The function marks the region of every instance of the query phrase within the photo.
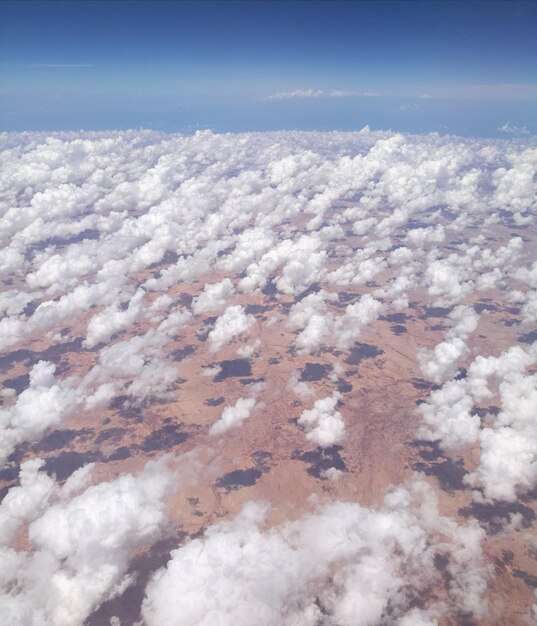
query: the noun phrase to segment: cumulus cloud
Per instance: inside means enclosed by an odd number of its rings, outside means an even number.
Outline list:
[[[305,427],[306,431],[306,438],[311,441],[322,447],[329,447],[341,441],[345,438],[345,426],[343,418],[340,412],[336,410],[337,404],[340,396],[336,393],[331,397],[327,397],[319,399],[315,402],[313,408],[308,410],[303,411],[298,420],[299,424]]]
[[[0,410],[0,463],[4,462],[14,449],[16,445],[23,441],[34,440],[49,428],[58,424],[71,411],[77,406],[78,398],[76,391],[67,381],[57,382],[54,375],[56,369],[54,364],[44,361],[40,361],[30,370],[30,378],[29,387],[22,392],[11,407]]]
[[[235,405],[225,407],[218,421],[212,425],[209,432],[213,435],[218,435],[235,428],[239,427],[245,419],[249,417],[256,403],[255,398],[239,398],[235,404]]]
[[[222,282],[205,285],[203,292],[193,300],[192,307],[193,312],[197,315],[207,311],[217,311],[225,308],[227,301],[234,291],[234,287],[233,284],[229,278],[225,278]]]
[[[442,587],[441,574],[434,568],[434,558],[438,553],[447,558],[451,584],[441,601],[456,610],[464,610],[480,617],[485,611],[485,569],[480,546],[484,534],[475,526],[458,527],[452,520],[439,516],[434,498],[423,483],[413,486],[414,496],[402,487],[389,494],[382,509],[378,511],[366,509],[357,504],[337,502],[322,506],[317,510],[296,520],[268,529],[265,524],[267,504],[249,502],[235,519],[209,527],[203,538],[193,540],[173,552],[167,566],[156,573],[148,586],[142,614],[149,625],[208,625],[217,621],[223,625],[249,623],[314,625],[321,619],[328,624],[356,625],[377,623],[388,618],[395,624],[435,623],[439,608],[434,603],[418,612],[412,605],[412,595],[404,592],[409,584],[418,594],[432,583]],[[414,498],[422,503],[416,509],[413,503]]]
[[[420,432],[421,436],[439,440],[447,450],[455,450],[478,441],[481,447],[477,469],[465,478],[468,484],[481,490],[474,495],[478,499],[515,501],[519,495],[529,492],[537,485],[537,442],[535,424],[537,405],[537,375],[526,373],[527,368],[535,362],[535,356],[517,346],[503,353],[498,357],[477,357],[470,365],[465,379],[448,381],[439,389],[432,392],[427,402],[420,406],[419,410],[426,423]],[[478,414],[474,409],[477,403],[491,398],[499,394],[500,410],[497,415],[489,414],[487,427],[482,428]]]
[[[455,308],[447,317],[455,323],[447,333],[445,340],[435,346],[433,350],[422,349],[417,352],[418,360],[423,375],[428,379],[438,384],[444,382],[456,373],[458,361],[470,352],[465,341],[477,327],[479,317],[472,308],[462,305]]]
[[[117,304],[92,317],[88,325],[85,343],[87,347],[91,348],[100,343],[106,342],[116,333],[126,329],[140,317],[144,310],[143,303],[143,299],[145,294],[144,290],[139,289],[130,300],[126,309],[122,310],[118,308]]]
[[[214,328],[209,332],[208,339],[211,345],[211,350],[215,351],[219,350],[233,340],[237,336],[249,329],[255,322],[255,318],[251,315],[245,313],[244,308],[240,305],[233,305],[226,308],[223,314],[217,318]]]
[[[0,579],[1,590],[0,615],[4,624],[27,623],[66,625],[82,624],[89,614],[105,600],[122,592],[133,581],[127,574],[129,559],[135,549],[153,542],[163,534],[167,520],[165,504],[167,496],[177,487],[178,471],[171,466],[172,459],[165,457],[149,464],[137,476],[125,474],[112,481],[88,486],[89,468],[80,469],[61,487],[39,470],[43,462],[37,459],[24,463],[21,468],[21,485],[10,492],[0,507],[0,517],[9,523],[2,532]],[[22,521],[28,523],[29,550],[15,549],[8,545]]]
[[[0,162],[0,192],[7,208],[0,219],[0,274],[5,288],[0,297],[0,350],[61,350],[60,344],[83,334],[85,354],[61,360],[75,375],[56,375],[48,356],[31,369],[28,390],[2,392],[0,455],[5,460],[19,443],[37,439],[76,410],[86,415],[121,394],[130,402],[177,401],[180,365],[173,359],[203,325],[209,350],[259,359],[261,372],[273,347],[281,361],[288,347],[276,342],[292,333],[291,353],[348,350],[367,332],[376,332],[380,341],[389,336],[385,321],[399,311],[408,322],[409,343],[429,346],[417,356],[424,377],[438,385],[418,408],[423,421],[420,433],[452,453],[472,444],[475,464],[466,479],[475,499],[513,501],[535,488],[535,348],[508,348],[510,339],[530,341],[537,314],[537,275],[531,229],[537,208],[535,189],[537,151],[531,137],[495,141],[373,132],[367,127],[357,133],[269,133],[169,135],[148,131],[97,133],[4,133]],[[480,615],[483,575],[474,527],[461,531],[437,514],[429,499],[419,513],[400,489],[380,512],[335,502],[295,522],[266,529],[257,505],[175,553],[167,571],[160,571],[149,590],[144,611],[149,623],[174,623],[173,599],[184,590],[186,618],[193,623],[214,623],[216,617],[268,623],[337,624],[388,621],[402,625],[436,622],[450,606]],[[160,534],[164,520],[151,525],[151,509],[162,511],[161,480],[155,478],[155,500],[127,480],[92,492],[85,470],[62,488],[40,470],[40,461],[28,462],[21,468],[20,483],[4,498],[0,535],[6,543],[1,574],[11,617],[3,622],[78,623],[91,609],[129,584],[125,567],[129,554]],[[300,379],[295,364],[282,384],[307,406],[298,419],[312,445],[329,446],[345,440],[345,424],[332,391],[343,371],[335,366],[318,400],[313,386]],[[423,306],[455,307],[436,347],[421,335],[416,313]],[[443,586],[441,575],[432,567],[433,551],[449,557],[447,597],[417,609],[409,590]],[[216,433],[239,426],[257,406],[251,396],[226,407],[212,429]],[[303,90],[279,95],[292,98],[339,97],[349,94]],[[492,314],[483,313],[483,336],[474,341],[478,318],[473,308],[481,297]],[[489,327],[501,318],[505,322],[498,356]],[[333,535],[339,537],[349,559],[329,551]],[[202,581],[210,591],[200,604],[190,593]],[[201,361],[196,372],[209,376],[223,370]],[[246,306],[263,302],[269,312],[253,317]],[[104,504],[113,498],[110,510],[126,520],[115,527]],[[17,378],[27,365],[20,360],[7,376]],[[56,538],[50,527],[62,528],[71,516],[74,523]],[[229,555],[232,576],[222,576],[221,565]],[[28,536],[28,551],[9,542]],[[260,561],[262,568],[249,572],[248,563]],[[327,553],[318,540],[319,534],[328,538]],[[204,360],[207,351],[201,342],[196,353]],[[338,479],[337,469],[322,476]],[[499,408],[486,413],[487,402]]]

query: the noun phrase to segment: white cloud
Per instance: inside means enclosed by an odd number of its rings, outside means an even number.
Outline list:
[[[269,96],[268,100],[281,100],[299,98],[317,98],[322,97],[326,94],[321,90],[315,90],[310,88],[308,89],[299,89],[294,91],[288,92],[280,92]]]
[[[518,136],[522,136],[530,134],[526,126],[519,126],[513,125],[509,122],[508,122],[499,127],[497,131],[511,135]]]
[[[54,375],[55,369],[54,364],[44,361],[40,361],[31,369],[29,387],[22,392],[11,407],[0,410],[0,463],[4,462],[14,449],[16,445],[24,441],[34,440],[49,428],[58,424],[71,411],[77,406],[78,400],[76,390],[70,386],[69,381],[56,382]]]
[[[346,436],[344,419],[341,414],[336,408],[340,396],[336,393],[331,397],[327,397],[316,400],[312,409],[303,411],[298,420],[299,424],[305,427],[306,431],[306,438],[311,441],[322,447],[329,447],[343,440]]]
[[[167,496],[178,487],[178,470],[170,466],[173,460],[165,457],[156,462],[149,462],[139,475],[122,475],[110,482],[87,486],[89,477],[86,469],[79,470],[62,487],[38,471],[42,462],[38,459],[26,462],[21,469],[21,485],[13,490],[0,506],[0,517],[7,519],[11,526],[4,527],[0,579],[0,615],[4,624],[26,623],[53,624],[59,626],[80,624],[105,600],[121,592],[133,580],[126,575],[129,559],[137,548],[151,543],[163,535],[167,519],[165,505]],[[22,521],[29,522],[28,533],[28,550],[10,548],[8,542]],[[189,462],[189,473],[196,469],[192,458]]]
[[[235,405],[225,407],[218,421],[212,425],[209,432],[213,435],[218,435],[235,428],[239,427],[245,419],[249,417],[256,403],[255,398],[239,398],[235,404]]]
[[[441,575],[433,564],[435,554],[447,555],[451,580],[449,594],[440,596],[444,611],[451,605],[455,611],[464,610],[480,616],[485,610],[485,574],[480,546],[483,533],[474,525],[459,527],[451,520],[439,516],[434,498],[423,484],[416,484],[414,497],[422,504],[417,510],[411,507],[412,495],[402,488],[389,493],[381,511],[368,510],[356,504],[338,502],[327,504],[295,521],[267,529],[264,522],[268,507],[261,503],[247,503],[237,518],[209,527],[203,538],[193,540],[173,552],[167,566],[156,573],[148,586],[143,608],[144,618],[148,625],[171,626],[177,624],[202,626],[217,623],[224,625],[252,623],[315,625],[321,618],[327,624],[363,626],[387,619],[389,609],[391,622],[408,624],[411,618],[420,618],[416,623],[434,623],[439,606],[433,605],[419,612],[410,607],[410,598],[404,592],[405,584],[421,591],[435,583],[438,590],[443,586]],[[439,542],[438,531],[445,537]]]
[[[205,285],[203,292],[193,300],[192,307],[193,312],[197,315],[207,311],[217,311],[225,308],[228,300],[234,292],[234,288],[233,284],[229,278],[226,278],[218,283]]]
[[[251,315],[245,314],[244,309],[241,305],[233,305],[226,308],[223,314],[216,320],[214,328],[210,332],[208,336],[212,351],[217,351],[232,341],[235,337],[249,329],[255,322],[255,318]]]

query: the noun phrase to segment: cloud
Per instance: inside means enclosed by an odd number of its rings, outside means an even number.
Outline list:
[[[298,419],[298,423],[306,429],[306,438],[311,441],[322,447],[328,447],[340,442],[346,437],[345,426],[341,413],[335,409],[339,400],[339,396],[336,392],[333,397],[327,397],[316,400],[312,409],[303,411]]]
[[[276,408],[299,417],[300,432],[291,433],[301,447],[344,445],[351,432],[349,417],[334,388],[353,372],[342,367],[356,341],[373,341],[386,349],[383,376],[393,376],[390,362],[399,346],[404,355],[394,376],[410,380],[419,364],[424,377],[436,384],[417,409],[422,421],[418,436],[436,441],[446,452],[459,455],[472,446],[465,483],[476,502],[518,501],[537,487],[535,424],[535,346],[511,344],[531,341],[537,313],[537,275],[531,230],[537,208],[535,181],[537,157],[533,138],[488,140],[371,131],[367,127],[358,133],[251,133],[219,135],[206,131],[187,136],[141,131],[90,133],[7,133],[2,136],[0,191],[7,207],[0,221],[0,273],[5,289],[0,296],[0,346],[6,379],[30,374],[29,389],[2,391],[0,450],[4,461],[20,443],[38,441],[48,429],[64,427],[74,411],[84,424],[116,397],[131,405],[172,402],[188,413],[178,378],[188,372],[208,386],[226,358],[251,358]],[[221,620],[282,624],[351,624],[387,622],[406,626],[459,618],[458,610],[483,616],[486,573],[479,548],[482,532],[440,516],[426,488],[395,489],[378,511],[333,499],[336,492],[347,499],[350,476],[331,469],[321,475],[331,480],[317,509],[286,523],[280,510],[265,521],[262,505],[251,504],[234,519],[207,527],[204,535],[178,548],[148,588],[144,611],[148,623],[172,623],[186,614],[185,623],[214,623]],[[129,559],[167,531],[166,500],[178,475],[170,467],[95,484],[104,468],[84,467],[62,486],[46,475],[30,448],[24,457],[18,484],[10,487],[0,507],[2,609],[11,612],[1,623],[81,623],[94,608],[130,585]],[[214,434],[229,432],[227,442],[247,431],[261,387],[236,385],[241,391],[226,400],[210,431]],[[334,364],[331,376],[310,385],[298,376],[307,353]],[[447,319],[420,319],[425,307],[453,307]],[[294,98],[345,97],[356,93],[303,91]],[[176,361],[195,342],[196,370]],[[272,356],[286,368],[283,378],[272,368]],[[443,575],[434,565],[436,556],[449,562]]]
[[[205,285],[203,292],[193,300],[192,307],[193,312],[197,315],[207,311],[217,311],[225,308],[227,300],[234,292],[234,288],[233,284],[229,278],[225,278],[224,280],[218,283]]]
[[[497,130],[503,133],[516,136],[522,136],[530,134],[526,126],[519,126],[513,125],[509,122],[507,122],[500,127],[499,126]]]
[[[227,406],[223,411],[218,421],[212,425],[209,432],[213,435],[218,435],[235,428],[239,427],[245,419],[249,417],[256,403],[255,398],[239,398],[234,406]]]
[[[0,409],[0,463],[4,462],[19,443],[37,438],[49,428],[58,425],[64,417],[78,405],[78,396],[76,390],[71,386],[69,381],[56,381],[54,374],[56,369],[54,364],[46,361],[40,361],[30,369],[29,387],[19,395],[14,405],[6,409]]]
[[[37,458],[21,465],[20,486],[12,489],[0,507],[0,517],[9,522],[2,534],[0,577],[0,615],[3,623],[38,623],[70,626],[81,623],[105,600],[122,592],[133,580],[126,574],[129,560],[135,550],[151,543],[163,535],[167,521],[165,504],[167,496],[179,486],[177,482],[181,477],[180,466],[173,468],[173,459],[166,457],[148,463],[138,475],[124,474],[111,481],[88,486],[90,467],[78,470],[62,487],[40,471],[43,462]],[[9,542],[23,522],[28,523],[28,549],[8,547]],[[195,470],[194,458],[189,460],[190,471]]]
[[[317,98],[325,96],[323,90],[316,90],[309,88],[311,89],[299,89],[294,91],[288,92],[280,92],[269,96],[268,100],[280,100],[300,98]]]
[[[435,554],[446,556],[451,583],[448,596],[443,590],[440,602],[456,611],[463,610],[480,617],[485,609],[486,571],[479,546],[484,534],[474,525],[462,527],[438,514],[434,497],[424,484],[415,484],[410,492],[401,488],[390,493],[380,511],[366,509],[357,504],[338,502],[326,504],[296,520],[270,528],[266,527],[267,504],[248,502],[236,518],[208,528],[203,538],[195,539],[173,552],[167,566],[157,572],[149,583],[143,607],[143,616],[148,625],[208,625],[218,621],[221,625],[255,623],[315,625],[321,619],[327,624],[357,626],[381,622],[389,613],[392,624],[435,623],[439,607],[431,603],[420,611],[411,607],[413,597],[403,591],[409,585],[418,593],[434,583],[436,589],[443,589],[442,576],[434,566]],[[412,505],[413,500],[422,503],[416,509]],[[439,541],[438,530],[445,538]]]
[[[212,351],[217,351],[233,340],[233,338],[249,329],[255,322],[255,318],[251,315],[245,314],[244,309],[241,305],[233,305],[226,308],[224,312],[216,321],[214,328],[209,332],[208,339],[210,343]]]

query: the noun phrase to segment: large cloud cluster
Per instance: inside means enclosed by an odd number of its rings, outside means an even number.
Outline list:
[[[475,525],[459,527],[453,521],[439,515],[433,495],[423,483],[416,483],[411,491],[401,488],[387,494],[382,510],[372,511],[355,504],[342,502],[326,504],[302,518],[271,528],[264,526],[267,504],[250,502],[236,518],[210,527],[203,538],[193,540],[173,552],[167,566],[156,573],[148,586],[143,612],[147,624],[207,626],[216,622],[222,625],[255,623],[312,626],[319,623],[350,626],[365,626],[386,621],[403,626],[410,624],[435,625],[440,612],[470,612],[478,617],[486,612],[485,594],[487,570],[481,554],[482,531]],[[451,582],[438,604],[430,603],[420,610],[412,607],[421,593],[432,585],[440,590],[443,586],[441,573],[435,567],[435,557],[443,558],[449,553],[447,571]]]
[[[408,320],[413,326],[405,355],[434,386],[419,407],[422,437],[437,441],[449,453],[474,445],[476,464],[464,480],[477,501],[514,500],[537,486],[537,411],[534,331],[537,318],[537,267],[535,239],[537,148],[533,138],[489,141],[429,135],[421,137],[365,130],[358,133],[274,133],[167,135],[148,131],[3,134],[0,155],[0,280],[0,351],[8,368],[14,350],[18,381],[27,362],[28,388],[1,391],[0,462],[71,418],[107,406],[115,399],[145,406],[156,400],[181,402],[180,371],[185,336],[201,356],[200,371],[222,378],[236,354],[247,372],[270,347],[278,347],[279,359],[332,353],[338,361],[324,381],[299,377],[301,364],[293,363],[274,397],[279,401],[285,389],[295,391],[307,447],[345,445],[349,405],[344,402],[349,385],[343,378],[357,372],[348,353],[366,333],[388,333],[385,321]],[[481,532],[472,524],[463,528],[438,514],[433,497],[419,484],[416,499],[405,488],[392,491],[379,511],[333,500],[294,521],[267,528],[264,505],[249,503],[235,519],[208,527],[205,535],[176,550],[166,568],[157,572],[147,590],[143,617],[151,624],[181,624],[366,624],[387,621],[403,626],[433,623],[450,610],[483,615],[485,574],[480,551]],[[84,467],[62,486],[40,470],[40,461],[25,459],[17,486],[11,486],[0,508],[2,623],[79,624],[106,599],[118,594],[130,583],[128,569],[131,553],[160,537],[166,524],[165,506],[176,475],[164,462],[148,465],[140,475],[125,474],[101,483]],[[234,404],[227,404],[208,432],[217,436],[256,418],[265,382],[244,376],[238,384],[251,385]],[[480,341],[498,315],[512,314],[501,329],[514,341],[518,330],[525,348],[491,340],[480,356]],[[84,353],[66,377],[53,362],[64,345],[78,346]],[[416,606],[414,592],[432,587],[443,599]],[[443,578],[434,559],[448,562]]]
[[[440,441],[447,450],[455,450],[476,442],[480,442],[480,460],[477,469],[467,477],[468,484],[481,489],[482,493],[476,494],[479,499],[516,501],[518,495],[526,494],[537,485],[537,374],[527,374],[527,369],[537,361],[535,350],[526,351],[516,346],[496,357],[478,357],[470,364],[466,379],[451,380],[432,393],[428,402],[420,406],[420,411],[426,423],[420,435]],[[479,413],[472,409],[479,403],[493,398],[496,393],[500,399],[500,411],[495,415],[489,412],[486,427],[481,428]]]
[[[127,574],[129,559],[135,549],[151,543],[163,535],[167,521],[165,498],[177,485],[178,473],[166,465],[171,459],[164,458],[148,464],[138,476],[125,474],[112,481],[88,486],[93,466],[87,466],[75,472],[62,487],[41,471],[43,460],[36,459],[22,463],[20,475],[20,485],[11,489],[0,506],[1,533],[0,538],[0,617],[3,624],[49,624],[70,626],[81,623],[105,600],[120,593],[134,581]],[[27,524],[29,549],[15,549],[9,544],[23,524]]]

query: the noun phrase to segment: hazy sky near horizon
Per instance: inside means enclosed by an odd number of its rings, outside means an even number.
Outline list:
[[[503,2],[19,2],[3,2],[0,6],[0,79],[1,83],[0,126],[4,130],[102,129],[140,127],[186,132],[207,127],[217,131],[288,129],[359,129],[368,123],[372,128],[419,132],[439,131],[465,135],[498,136],[536,134],[537,122],[537,2]]]

